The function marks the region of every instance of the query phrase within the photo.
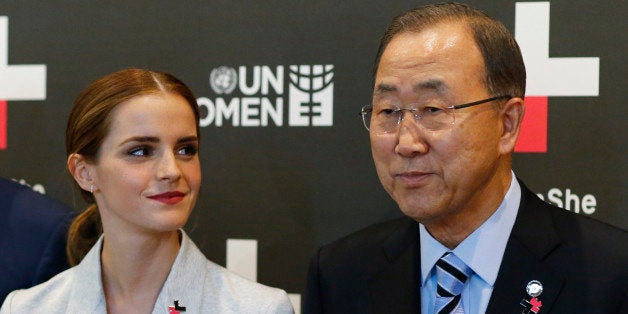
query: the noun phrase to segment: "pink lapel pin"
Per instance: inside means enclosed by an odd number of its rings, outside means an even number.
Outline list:
[[[522,299],[520,303],[524,308],[521,314],[539,313],[542,303],[537,297],[540,296],[543,291],[543,287],[541,283],[536,280],[532,280],[527,284],[526,289],[526,293],[532,298],[529,300]]]

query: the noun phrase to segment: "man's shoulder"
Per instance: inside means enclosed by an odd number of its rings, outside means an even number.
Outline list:
[[[375,256],[381,256],[388,249],[394,250],[398,247],[405,249],[409,243],[417,243],[418,235],[418,223],[407,217],[401,217],[371,225],[338,239],[320,248],[318,254],[319,263],[324,264],[328,262],[335,264],[352,264],[362,260],[366,261],[371,260]]]
[[[52,197],[38,193],[29,188],[11,180],[0,178],[0,203],[4,210],[10,210],[17,214],[23,213],[28,214],[44,215],[50,218],[67,216],[72,215],[72,208]]]
[[[528,213],[534,215],[539,212],[534,212],[534,208],[538,208],[543,211],[547,212],[552,218],[552,223],[562,240],[571,241],[580,241],[587,242],[600,243],[600,245],[626,245],[626,241],[618,241],[628,239],[628,232],[619,228],[585,215],[566,210],[549,203],[545,202],[537,197],[528,195],[523,210],[529,211]]]
[[[519,280],[535,278],[544,283],[544,289],[549,293],[560,291],[560,296],[553,301],[552,309],[562,313],[570,313],[580,309],[585,312],[616,313],[625,301],[625,288],[627,284],[628,270],[625,266],[628,261],[628,239],[627,232],[579,213],[574,213],[545,202],[526,190],[522,200],[522,204],[509,242],[495,287],[499,290],[509,289]],[[507,295],[502,292],[502,298]]]
[[[605,265],[619,262],[624,263],[628,262],[628,232],[585,215],[566,210],[545,202],[539,198],[527,196],[518,219],[519,223],[513,230],[515,237],[520,239],[528,245],[535,247],[544,247],[553,243],[557,246],[552,256],[576,259],[581,263],[589,262],[593,264]]]
[[[393,235],[403,232],[417,224],[415,221],[405,216],[373,224],[351,233],[323,246],[322,249],[327,250],[339,250],[361,248],[367,249],[376,244],[382,244]]]
[[[304,298],[304,307],[312,312],[317,312],[322,305],[328,311],[340,313],[367,312],[382,312],[384,309],[374,309],[372,302],[384,304],[388,312],[407,312],[408,308],[418,309],[419,256],[418,251],[418,223],[406,216],[372,225],[337,240],[320,248],[317,254],[313,256],[308,272],[308,282]],[[377,296],[378,302],[372,299],[374,292]],[[393,308],[398,306],[403,310],[397,310]]]
[[[608,251],[609,254],[619,254],[623,256],[624,261],[628,262],[628,232],[619,228],[606,223],[584,215],[571,212],[554,206],[551,211],[554,218],[554,223],[562,239],[569,243],[573,243],[584,249],[598,251]]]
[[[0,217],[3,221],[3,227],[0,231],[0,252],[14,252],[10,254],[0,254],[0,267],[3,271],[4,278],[0,279],[0,300],[5,298],[9,292],[19,288],[29,287],[47,280],[56,274],[69,267],[65,253],[67,231],[75,214],[71,208],[52,198],[34,191],[30,188],[8,179],[0,178]]]

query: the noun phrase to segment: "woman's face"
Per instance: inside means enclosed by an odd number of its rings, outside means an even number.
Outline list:
[[[199,143],[194,114],[189,104],[179,94],[159,93],[139,96],[120,104],[112,111],[110,129],[101,146],[95,163],[88,166],[94,185],[94,196],[100,212],[105,232],[168,232],[180,228],[185,224],[196,201],[201,181],[200,164],[198,156]]]

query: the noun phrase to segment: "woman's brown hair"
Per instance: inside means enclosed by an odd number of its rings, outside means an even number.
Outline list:
[[[68,120],[66,131],[66,150],[68,157],[72,154],[80,154],[88,161],[94,163],[98,161],[99,150],[110,129],[112,110],[119,104],[138,96],[163,92],[179,95],[187,101],[193,110],[195,116],[197,136],[200,136],[199,125],[200,114],[194,95],[186,85],[171,74],[162,72],[131,68],[115,72],[98,79],[85,88],[76,99]],[[73,266],[79,263],[102,234],[102,227],[97,205],[91,192],[79,188],[83,197],[89,205],[83,212],[74,219],[69,229],[68,240],[66,249],[69,262]]]

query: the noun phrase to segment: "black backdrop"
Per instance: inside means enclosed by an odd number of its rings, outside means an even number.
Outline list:
[[[199,98],[204,118],[201,153],[203,174],[202,194],[186,229],[209,258],[225,266],[228,239],[257,239],[257,281],[297,294],[303,289],[307,262],[316,247],[369,224],[401,215],[379,183],[371,160],[368,136],[357,115],[360,107],[369,102],[372,64],[381,34],[392,17],[426,1],[128,1],[0,1],[0,85],[0,133],[0,175],[17,180],[79,209],[85,207],[65,170],[64,135],[66,119],[74,99],[89,82],[105,74],[130,66],[171,72],[188,84]],[[531,102],[540,102],[538,109],[528,111],[530,136],[522,140],[514,159],[515,173],[548,201],[627,230],[626,199],[626,68],[625,64],[627,3],[623,1],[556,1],[534,3],[486,0],[469,2],[503,22],[510,29],[533,35],[542,42],[522,45],[529,69],[541,60],[533,55],[549,45],[545,58],[578,58],[568,71],[545,68],[531,78],[554,80],[528,92]],[[210,82],[218,83],[217,77],[242,80],[230,93],[224,90],[229,84],[211,87]],[[538,28],[549,9],[549,42]],[[269,79],[268,91],[255,88],[257,70],[262,88]],[[592,64],[592,72],[578,73],[583,67],[580,62]],[[576,91],[560,90],[560,83],[575,87]],[[41,96],[33,86],[46,86]],[[305,119],[290,117],[299,111]],[[255,266],[255,257],[244,262]]]

